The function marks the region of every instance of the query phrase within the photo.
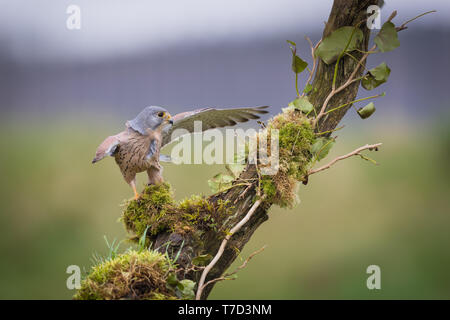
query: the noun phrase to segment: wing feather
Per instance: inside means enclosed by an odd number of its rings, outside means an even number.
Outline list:
[[[247,122],[251,119],[259,119],[261,115],[269,112],[266,110],[267,106],[261,106],[263,107],[239,108],[226,109],[204,108],[181,113],[178,114],[173,117],[173,126],[163,134],[162,147],[177,137],[172,137],[173,132],[178,129],[184,129],[191,133],[194,132],[194,121],[202,121],[202,131],[204,131],[215,128],[219,128],[227,126],[233,126],[239,123]]]
[[[96,152],[95,156],[91,163],[95,163],[101,160],[105,157],[108,156],[112,156],[116,152],[118,147],[120,146],[120,142],[122,137],[124,133],[123,132],[116,135],[107,137],[99,146],[96,151]]]

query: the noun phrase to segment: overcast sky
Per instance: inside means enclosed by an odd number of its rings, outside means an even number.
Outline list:
[[[321,30],[328,16],[332,0],[220,0],[174,0],[170,1],[136,0],[32,0],[0,0],[0,46],[6,45],[14,57],[21,60],[36,59],[82,59],[101,58],[112,55],[125,54],[145,48],[157,51],[179,44],[207,44],[213,42],[244,41],[250,38],[257,38],[287,34],[296,30],[303,35],[315,30]],[[404,0],[388,0],[382,10],[382,19],[386,19],[392,10],[397,9],[399,13],[396,21],[401,22],[425,11],[436,9],[438,13],[415,22],[417,26],[436,26],[444,28],[450,28],[450,1],[446,0],[414,1]],[[66,9],[70,4],[78,5],[81,10],[81,30],[69,31],[66,27],[67,14]]]

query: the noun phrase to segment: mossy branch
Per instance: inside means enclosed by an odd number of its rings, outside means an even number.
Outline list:
[[[364,27],[360,27],[364,37],[355,53],[358,63],[346,55],[341,56],[338,68],[327,65],[320,59],[315,60],[307,83],[311,82],[314,70],[315,75],[308,98],[313,105],[321,107],[314,110],[318,115],[314,123],[300,111],[290,109],[274,117],[268,125],[267,131],[275,129],[279,130],[280,160],[280,169],[275,176],[263,176],[255,164],[248,164],[231,188],[206,198],[196,197],[177,203],[172,199],[169,185],[153,186],[146,190],[143,199],[129,203],[126,208],[123,220],[128,229],[136,235],[135,240],[144,235],[154,248],[168,256],[168,269],[172,269],[172,262],[176,256],[176,266],[175,277],[188,281],[182,289],[188,293],[192,291],[191,283],[198,283],[200,288],[197,292],[197,298],[206,299],[217,281],[212,280],[220,279],[261,224],[268,219],[268,210],[272,205],[291,206],[295,201],[295,188],[301,180],[305,185],[311,172],[309,166],[312,159],[311,147],[318,137],[318,133],[333,132],[348,109],[344,107],[324,116],[328,104],[340,106],[354,101],[358,91],[358,83],[365,60],[370,30]],[[377,0],[354,1],[350,0],[335,0],[322,38],[343,26],[355,25],[366,18],[366,9],[369,5],[378,4]],[[157,292],[148,279],[140,296],[151,298],[158,292],[165,296],[186,298],[190,295],[173,295],[173,291],[164,291],[161,286]],[[162,277],[167,284],[173,280],[166,271]],[[209,268],[195,267],[200,262]],[[131,298],[127,290],[122,298]],[[338,89],[331,89],[334,82]],[[311,45],[313,57],[315,48]],[[248,184],[238,183],[247,180]],[[214,263],[209,261],[215,256]]]
[[[231,264],[260,225],[268,219],[267,211],[273,203],[280,199],[273,187],[273,179],[263,178],[261,184],[262,192],[268,196],[255,210],[247,222],[229,240],[220,258],[207,275],[205,283],[214,279],[220,278]],[[238,186],[212,196],[207,199],[213,205],[225,201],[233,205],[229,218],[222,222],[222,229],[231,230],[249,211],[257,198],[260,178],[258,168],[253,164],[249,164],[239,178],[248,181],[255,181],[249,186]],[[300,151],[306,144],[310,144],[315,140],[310,134],[300,112],[292,112],[286,116],[275,118],[274,127],[286,129],[285,133],[280,132],[280,153],[283,149],[283,143],[289,146],[289,152],[299,143],[296,155],[298,165],[296,170],[301,172],[297,178],[307,177],[308,165],[311,155]],[[378,0],[359,1],[342,0],[334,2],[333,7],[324,32],[324,36],[343,26],[353,25],[366,18],[366,8],[372,4],[377,4]],[[316,71],[312,85],[315,89],[309,95],[309,99],[314,106],[320,106],[324,103],[334,75],[334,68],[325,64],[317,58],[311,71]],[[223,238],[217,236],[217,232],[210,230],[201,235],[201,240],[203,251],[185,245],[184,252],[193,258],[202,254],[216,255],[222,242]],[[328,99],[334,105],[341,105],[355,100],[359,85],[353,84],[334,94],[332,99]],[[355,69],[355,62],[347,56],[342,56],[336,78],[336,86],[341,86]],[[318,128],[321,132],[334,130],[345,114],[346,109],[343,108],[322,119]],[[163,243],[172,238],[174,244],[184,238],[173,234],[158,235],[157,243]],[[366,52],[370,32],[369,28],[361,27],[364,37],[358,49]],[[205,287],[201,294],[201,299],[206,299],[216,282]],[[202,272],[197,272],[186,275],[198,283]],[[303,129],[302,139],[295,141],[299,128]],[[291,175],[279,176],[279,180],[289,184],[290,179],[283,179]],[[360,77],[361,67],[355,74],[355,79]],[[318,47],[317,43],[311,50],[314,58],[314,48]],[[356,57],[360,59],[362,54],[355,53]],[[287,134],[290,129],[295,135]],[[282,142],[282,136],[289,138]],[[289,142],[290,137],[295,139]],[[281,160],[284,155],[280,154]]]

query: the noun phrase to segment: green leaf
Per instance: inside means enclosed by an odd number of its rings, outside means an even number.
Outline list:
[[[358,43],[362,41],[363,37],[362,31],[358,28],[350,26],[344,26],[334,31],[322,41],[316,51],[316,55],[320,57],[325,63],[330,64],[336,61],[338,57],[344,50],[349,43],[346,52],[350,52],[356,49]]]
[[[369,70],[365,76],[363,78],[361,83],[362,87],[366,89],[367,90],[371,90],[386,82],[387,81],[391,71],[391,69],[383,62],[378,66],[374,68]]]
[[[300,73],[307,67],[308,63],[295,54],[293,50],[292,70],[294,73],[298,74]]]
[[[328,138],[322,137],[316,140],[316,141],[312,146],[311,151],[318,161],[319,161],[326,157],[336,141],[332,138]]]
[[[235,179],[236,178],[239,177],[240,173],[244,170],[246,165],[245,164],[237,163],[230,163],[232,164],[227,164],[226,167],[233,175]]]
[[[220,173],[215,175],[212,179],[208,180],[208,184],[211,189],[214,193],[222,191],[227,189],[232,186],[231,185],[234,178],[231,176]]]
[[[304,113],[308,113],[312,111],[314,107],[309,101],[308,97],[304,96],[302,97],[296,98],[295,100],[289,103],[288,107],[296,109],[301,111]]]
[[[209,263],[213,257],[209,254],[203,254],[205,255],[200,255],[196,257],[192,260],[192,264],[198,266],[204,266],[208,264],[206,263]]]
[[[177,288],[179,291],[181,295],[181,298],[191,300],[195,298],[195,296],[194,289],[196,284],[194,281],[186,279],[179,281],[178,285],[177,283]]]
[[[237,163],[230,163],[228,166],[233,174],[235,178],[239,177],[239,176],[241,173],[245,168],[245,164]]]
[[[296,43],[290,40],[286,40],[286,42],[290,44],[295,47],[296,47]]]
[[[305,87],[303,91],[305,94],[309,93],[313,88],[311,84],[308,83]]]
[[[325,139],[323,138],[318,138],[314,144],[313,144],[311,148],[311,152],[314,154],[318,154],[316,153],[323,147]]]
[[[358,111],[357,111],[359,115],[362,119],[365,119],[371,116],[376,110],[376,109],[373,102],[371,102],[368,104],[363,108],[358,109]]]
[[[400,44],[395,26],[392,22],[387,22],[385,23],[384,23],[381,29],[374,39],[374,41],[377,46],[381,52],[386,52],[391,51],[400,46]]]
[[[179,282],[175,273],[170,273],[167,278],[167,283],[172,286],[175,287]]]

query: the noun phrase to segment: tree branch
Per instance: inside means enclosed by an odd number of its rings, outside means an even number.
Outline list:
[[[310,170],[307,175],[311,175],[324,170],[328,169],[337,162],[348,158],[356,155],[360,155],[361,157],[361,152],[365,150],[370,150],[370,151],[374,150],[377,151],[378,147],[382,145],[382,143],[376,143],[378,144],[369,145],[367,144],[345,155],[336,158],[327,164],[319,168]]]
[[[247,223],[255,211],[259,206],[263,200],[262,198],[256,201],[242,220],[233,227],[226,236],[222,242],[217,253],[211,262],[207,266],[203,271],[198,284],[198,290],[196,296],[196,300],[200,300],[203,290],[206,285],[204,285],[205,279],[209,272],[214,266],[221,257],[225,249],[226,245],[232,236],[234,234],[246,223]]]
[[[289,170],[294,167],[295,174],[287,174],[280,170],[285,175],[269,177],[269,187],[275,189],[274,197],[266,189],[267,176],[262,176],[256,164],[247,164],[246,168],[228,189],[201,200],[191,207],[176,205],[171,201],[164,202],[165,207],[151,204],[153,212],[139,211],[138,217],[147,215],[153,217],[161,214],[162,210],[173,210],[169,213],[165,212],[163,216],[174,217],[196,216],[190,210],[197,210],[197,217],[200,213],[200,204],[207,208],[206,215],[192,223],[184,225],[178,220],[167,220],[160,230],[157,224],[150,237],[145,233],[141,237],[152,242],[153,247],[165,254],[165,258],[170,264],[171,278],[170,282],[179,285],[184,280],[191,285],[187,287],[190,299],[193,294],[192,287],[197,283],[196,299],[206,299],[216,283],[227,278],[246,266],[252,257],[264,248],[252,254],[243,264],[230,274],[223,275],[261,224],[268,219],[268,211],[273,203],[279,203],[275,197],[283,193],[278,190],[288,185],[290,193],[299,180],[306,184],[308,176],[328,169],[339,161],[355,156],[375,162],[361,153],[365,150],[377,150],[381,143],[363,146],[347,154],[336,158],[324,166],[307,171],[314,156],[311,146],[315,141],[313,137],[319,135],[327,137],[334,131],[339,130],[337,126],[353,103],[375,97],[375,96],[355,100],[367,58],[376,46],[367,51],[370,29],[360,22],[367,19],[367,8],[371,5],[378,4],[378,0],[335,0],[322,37],[322,40],[337,29],[344,26],[355,26],[361,30],[363,36],[352,54],[340,54],[337,63],[328,65],[321,59],[315,57],[315,52],[321,41],[314,46],[309,38],[313,63],[307,82],[309,85],[313,75],[312,90],[308,93],[308,98],[314,107],[316,117],[307,119],[300,111],[289,109],[271,122],[271,126],[277,121],[280,129],[292,124],[296,135],[294,143],[285,143],[284,150],[290,150],[292,155],[300,134],[299,130],[304,130],[304,147],[293,161],[285,154],[283,159]],[[205,268],[197,266],[192,262],[198,257],[197,261],[214,257]],[[404,30],[408,23],[425,14],[423,14],[402,24],[397,30]],[[168,277],[157,290],[164,290],[169,282]],[[148,294],[153,288],[150,280],[150,286],[143,291]],[[315,135],[308,124],[313,120]],[[388,22],[396,16],[396,12],[392,12]],[[147,226],[156,220],[145,220]],[[276,178],[282,182],[274,187]],[[137,209],[132,206],[130,210],[134,214]],[[179,275],[184,279],[177,283]],[[330,109],[330,105],[339,107]],[[198,226],[199,222],[207,225]],[[286,134],[290,138],[295,136]],[[168,276],[167,269],[164,275]]]
[[[211,205],[216,206],[225,201],[232,206],[230,215],[222,221],[217,221],[217,231],[212,230],[205,232],[198,238],[190,235],[166,232],[157,235],[153,243],[154,247],[161,247],[169,242],[169,252],[180,252],[177,262],[181,268],[190,269],[192,259],[200,255],[209,254],[215,257],[209,266],[208,270],[204,269],[199,271],[187,272],[186,278],[195,281],[201,290],[197,292],[197,298],[206,299],[217,282],[212,280],[220,278],[237,257],[259,226],[268,219],[268,210],[272,204],[269,200],[258,199],[258,191],[260,187],[260,178],[258,168],[253,164],[248,164],[240,176],[240,180],[251,181],[250,185],[238,185],[236,181],[231,189],[209,196],[208,200]],[[315,74],[312,85],[316,89],[309,92],[309,99],[314,106],[322,106],[326,99],[333,105],[339,106],[354,100],[358,90],[358,83],[355,81],[334,93],[332,97],[328,98],[334,73],[334,66],[328,66],[320,59],[316,59]],[[366,10],[369,5],[377,4],[378,0],[335,0],[323,36],[324,38],[333,31],[343,26],[353,25],[366,18]],[[332,132],[343,117],[348,108],[343,108],[322,117],[316,128],[316,132]],[[342,86],[355,69],[357,63],[347,56],[343,56],[340,62],[336,80],[337,89]],[[364,36],[358,50],[366,52],[370,32],[369,28],[361,27]],[[223,238],[223,230],[233,230],[232,237]],[[355,57],[361,60],[363,54],[356,52]],[[360,77],[361,67],[355,74],[355,79]]]

